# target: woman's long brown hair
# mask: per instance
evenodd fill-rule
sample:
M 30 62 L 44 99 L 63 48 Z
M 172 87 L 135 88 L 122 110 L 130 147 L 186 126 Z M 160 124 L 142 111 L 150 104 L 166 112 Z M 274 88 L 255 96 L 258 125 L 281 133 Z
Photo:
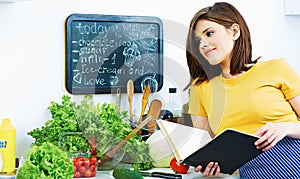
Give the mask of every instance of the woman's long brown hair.
M 221 69 L 219 65 L 210 65 L 199 52 L 199 45 L 195 38 L 195 26 L 199 20 L 208 20 L 222 25 L 226 28 L 230 28 L 232 24 L 237 23 L 240 28 L 240 37 L 236 41 L 233 48 L 231 61 L 230 66 L 230 74 L 233 75 L 240 73 L 240 72 L 249 70 L 249 64 L 253 64 L 257 62 L 257 59 L 253 61 L 252 58 L 252 45 L 251 41 L 250 32 L 246 23 L 244 19 L 237 9 L 230 4 L 225 2 L 219 2 L 211 6 L 202 9 L 196 13 L 191 21 L 188 34 L 186 48 L 186 56 L 190 74 L 191 78 L 190 82 L 186 88 L 188 88 L 196 78 L 195 84 L 199 84 L 221 74 Z

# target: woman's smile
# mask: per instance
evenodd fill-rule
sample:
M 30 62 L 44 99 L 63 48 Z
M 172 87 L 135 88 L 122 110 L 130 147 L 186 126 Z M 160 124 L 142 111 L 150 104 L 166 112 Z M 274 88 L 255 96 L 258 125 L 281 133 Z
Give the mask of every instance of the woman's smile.
M 212 53 L 212 51 L 213 53 L 216 48 L 211 48 L 213 49 L 208 49 L 204 51 L 204 55 L 207 57 L 209 57 Z
M 196 37 L 200 42 L 199 47 L 198 47 L 200 52 L 208 61 L 211 65 L 214 65 L 224 63 L 229 63 L 229 61 L 227 61 L 230 57 L 235 41 L 234 40 L 234 33 L 232 29 L 228 29 L 218 23 L 206 20 L 199 20 L 195 27 Z M 227 64 L 225 68 L 229 67 Z

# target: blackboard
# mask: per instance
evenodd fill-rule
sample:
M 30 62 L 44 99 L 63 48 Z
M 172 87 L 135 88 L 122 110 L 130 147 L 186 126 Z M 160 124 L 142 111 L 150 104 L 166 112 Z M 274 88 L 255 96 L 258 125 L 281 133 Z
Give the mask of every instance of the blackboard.
M 153 90 L 159 91 L 162 87 L 163 83 L 163 29 L 162 22 L 159 18 L 150 16 L 133 16 L 111 15 L 85 14 L 72 14 L 67 17 L 65 24 L 66 35 L 66 66 L 65 83 L 67 91 L 72 94 L 96 94 L 111 93 L 117 90 L 123 93 L 126 92 L 127 83 L 129 79 L 134 80 L 135 92 L 139 93 L 143 91 L 143 84 L 151 82 Z

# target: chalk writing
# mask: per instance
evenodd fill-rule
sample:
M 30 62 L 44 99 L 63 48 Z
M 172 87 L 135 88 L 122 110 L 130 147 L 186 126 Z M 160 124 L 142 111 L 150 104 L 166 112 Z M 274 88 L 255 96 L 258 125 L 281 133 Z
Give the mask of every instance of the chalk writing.
M 112 19 L 108 20 L 103 15 L 92 19 L 82 19 L 82 15 L 76 19 L 76 15 L 72 15 L 68 17 L 74 16 L 67 24 L 67 47 L 67 87 L 70 92 L 77 88 L 81 89 L 88 88 L 102 89 L 117 88 L 125 88 L 126 84 L 129 79 L 135 80 L 149 75 L 162 73 L 162 31 L 161 22 L 147 22 L 147 17 L 142 17 L 146 21 L 135 21 L 136 15 L 132 19 L 126 16 L 126 20 L 121 21 Z M 123 17 L 118 16 L 117 20 Z

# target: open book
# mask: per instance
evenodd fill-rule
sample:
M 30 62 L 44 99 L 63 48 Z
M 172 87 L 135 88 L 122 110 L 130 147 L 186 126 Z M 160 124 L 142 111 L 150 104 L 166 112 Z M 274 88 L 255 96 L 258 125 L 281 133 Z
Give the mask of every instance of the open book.
M 224 131 L 218 135 L 213 138 L 210 137 L 208 131 L 199 129 L 168 121 L 159 119 L 157 123 L 161 131 L 165 137 L 174 155 L 178 162 L 186 164 L 190 166 L 195 166 L 202 165 L 202 167 L 206 167 L 209 162 L 218 162 L 222 173 L 228 174 L 232 174 L 239 168 L 244 164 L 261 153 L 263 151 L 255 148 L 254 143 L 258 138 L 258 137 L 230 129 Z

